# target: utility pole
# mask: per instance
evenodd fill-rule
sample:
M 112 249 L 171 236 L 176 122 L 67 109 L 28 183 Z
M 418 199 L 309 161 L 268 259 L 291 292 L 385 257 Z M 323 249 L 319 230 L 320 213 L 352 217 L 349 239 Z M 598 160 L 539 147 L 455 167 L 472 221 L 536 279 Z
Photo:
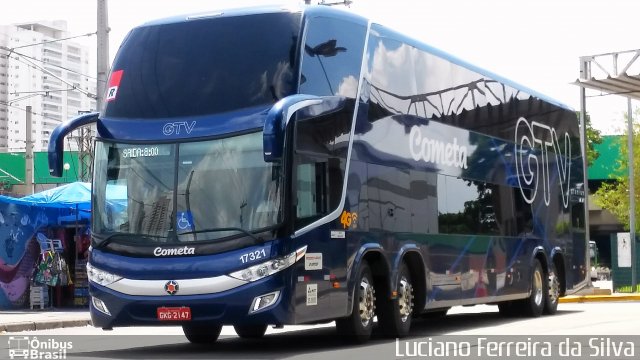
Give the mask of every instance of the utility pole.
M 26 131 L 25 142 L 26 146 L 25 157 L 25 182 L 27 195 L 33 194 L 33 152 L 32 129 L 32 106 L 28 105 L 26 108 Z
M 97 111 L 101 110 L 103 104 L 107 81 L 107 75 L 110 67 L 109 60 L 109 39 L 108 12 L 107 0 L 97 0 L 97 107 Z
M 104 96 L 106 91 L 107 77 L 110 68 L 109 59 L 109 42 L 108 7 L 107 0 L 97 0 L 97 86 L 96 103 L 97 109 L 94 111 L 101 111 L 104 101 Z M 95 130 L 92 126 L 86 126 L 79 129 L 80 134 L 79 145 L 80 180 L 86 182 L 91 180 L 92 173 L 93 153 L 93 134 Z
M 628 157 L 629 181 L 630 213 L 630 232 L 631 254 L 631 291 L 636 293 L 636 288 L 637 280 L 636 276 L 637 270 L 636 256 L 635 211 L 635 191 L 634 168 L 633 129 L 633 115 L 631 98 L 628 98 Z

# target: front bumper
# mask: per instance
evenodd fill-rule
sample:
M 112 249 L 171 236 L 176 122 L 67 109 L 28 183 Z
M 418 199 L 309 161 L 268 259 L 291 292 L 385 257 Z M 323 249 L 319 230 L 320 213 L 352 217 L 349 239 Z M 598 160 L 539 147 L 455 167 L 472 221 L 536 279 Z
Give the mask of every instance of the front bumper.
M 290 268 L 271 276 L 224 291 L 206 294 L 146 296 L 142 295 L 128 295 L 94 283 L 90 283 L 90 294 L 103 302 L 107 306 L 110 316 L 96 309 L 91 300 L 90 310 L 93 326 L 107 328 L 131 326 L 183 325 L 185 321 L 161 321 L 157 319 L 157 308 L 162 307 L 181 307 L 185 306 L 191 308 L 191 320 L 187 323 L 212 323 L 225 325 L 246 324 L 262 324 L 277 325 L 294 323 L 294 317 L 292 309 L 290 287 L 286 286 L 286 279 L 291 277 Z M 279 290 L 279 297 L 274 303 L 253 313 L 248 313 L 255 298 Z

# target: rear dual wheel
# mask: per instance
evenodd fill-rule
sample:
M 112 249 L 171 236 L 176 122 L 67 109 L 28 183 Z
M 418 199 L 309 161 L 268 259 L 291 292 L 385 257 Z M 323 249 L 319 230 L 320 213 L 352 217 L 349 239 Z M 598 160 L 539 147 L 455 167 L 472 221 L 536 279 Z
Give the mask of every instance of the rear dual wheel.
M 406 336 L 409 333 L 414 310 L 414 289 L 409 269 L 405 262 L 400 268 L 396 287 L 397 295 L 394 299 L 384 298 L 380 298 L 380 311 L 378 315 L 379 323 L 385 336 L 398 338 Z
M 350 342 L 363 343 L 369 340 L 372 332 L 375 314 L 375 309 L 376 297 L 372 274 L 368 263 L 363 262 L 359 269 L 356 287 L 354 292 L 353 305 L 352 311 L 350 316 L 336 320 L 336 326 L 337 330 L 340 335 L 346 337 Z
M 548 278 L 548 293 L 543 312 L 546 314 L 552 315 L 556 313 L 557 311 L 561 289 L 560 281 L 555 264 L 551 262 L 550 270 Z
M 550 302 L 549 297 L 549 287 L 550 285 L 548 279 L 545 279 L 545 273 L 539 260 L 535 258 L 533 265 L 533 270 L 531 275 L 530 288 L 530 294 L 528 298 L 519 300 L 503 302 L 498 304 L 500 315 L 511 317 L 509 316 L 525 315 L 531 317 L 539 317 L 544 311 L 546 306 L 552 306 L 551 304 L 547 305 Z M 555 306 L 557 307 L 557 302 Z
M 545 278 L 545 274 L 539 260 L 535 258 L 534 262 L 531 283 L 531 293 L 529 298 L 522 300 L 521 306 L 524 314 L 530 317 L 539 317 L 543 312 L 548 295 L 548 283 Z

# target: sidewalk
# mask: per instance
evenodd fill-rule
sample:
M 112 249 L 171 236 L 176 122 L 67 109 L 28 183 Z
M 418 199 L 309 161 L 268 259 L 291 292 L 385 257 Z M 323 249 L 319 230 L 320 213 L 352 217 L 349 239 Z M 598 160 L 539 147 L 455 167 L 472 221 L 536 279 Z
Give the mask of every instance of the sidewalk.
M 591 288 L 585 289 L 575 294 L 558 299 L 560 303 L 573 303 L 596 302 L 623 301 L 640 301 L 640 293 L 612 293 L 612 281 L 594 281 Z
M 7 332 L 14 332 L 34 330 L 41 330 L 68 327 L 75 327 L 91 325 L 88 308 L 81 309 L 67 309 L 21 310 L 6 310 L 0 311 L 0 334 Z

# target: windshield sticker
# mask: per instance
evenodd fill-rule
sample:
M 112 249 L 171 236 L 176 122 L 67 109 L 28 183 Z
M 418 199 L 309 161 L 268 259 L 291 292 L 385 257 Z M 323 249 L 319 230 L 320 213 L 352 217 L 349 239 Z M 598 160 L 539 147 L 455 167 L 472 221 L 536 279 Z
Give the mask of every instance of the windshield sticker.
M 193 231 L 192 224 L 193 224 L 193 220 L 192 215 L 190 211 L 186 211 L 184 212 L 177 212 L 177 227 L 180 232 L 184 232 Z
M 122 78 L 123 72 L 123 70 L 118 70 L 113 72 L 112 72 L 109 80 L 107 92 L 106 101 L 111 101 L 116 99 L 117 92 Z
M 123 148 L 121 154 L 122 158 L 134 158 L 147 157 L 166 156 L 171 154 L 171 147 L 166 145 L 162 145 L 158 146 L 153 146 L 131 147 Z

